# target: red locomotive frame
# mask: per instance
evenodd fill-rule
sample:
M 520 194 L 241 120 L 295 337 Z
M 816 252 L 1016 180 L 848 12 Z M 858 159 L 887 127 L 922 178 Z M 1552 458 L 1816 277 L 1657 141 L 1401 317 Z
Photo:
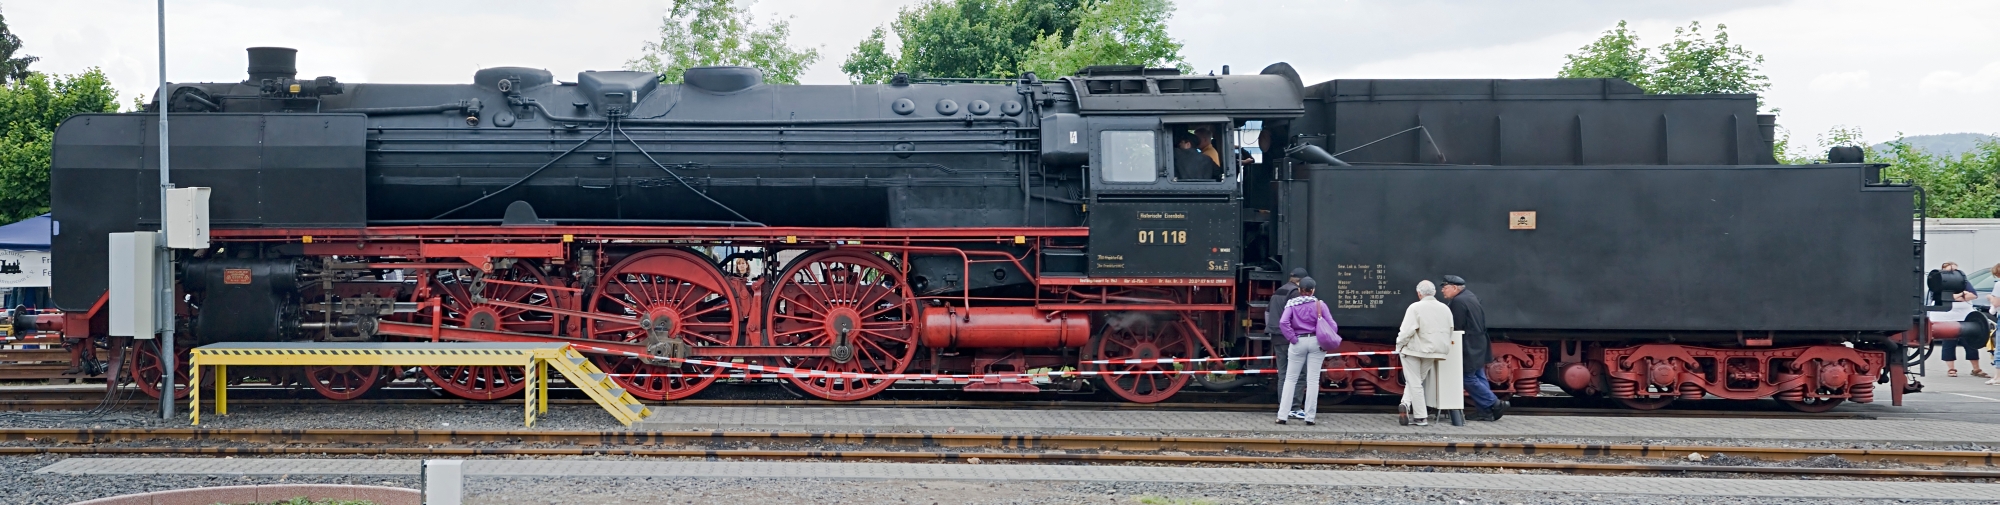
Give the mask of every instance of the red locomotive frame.
M 565 341 L 608 350 L 592 356 L 628 390 L 648 400 L 686 399 L 729 373 L 716 367 L 628 357 L 625 353 L 764 365 L 837 373 L 899 374 L 908 371 L 971 375 L 971 391 L 1034 392 L 1043 388 L 1018 380 L 996 379 L 1037 369 L 1069 367 L 1098 372 L 1103 386 L 1130 402 L 1164 401 L 1194 380 L 1211 380 L 1227 369 L 1217 362 L 1089 364 L 1092 360 L 1255 356 L 1266 350 L 1262 343 L 1243 338 L 1262 315 L 1237 295 L 1240 281 L 1232 278 L 1100 278 L 1044 275 L 1027 261 L 1062 240 L 1088 237 L 1088 228 L 949 228 L 935 229 L 563 226 L 413 226 L 352 229 L 222 229 L 211 232 L 215 244 L 296 244 L 331 269 L 414 272 L 416 288 L 402 293 L 392 284 L 327 281 L 313 297 L 374 297 L 417 306 L 373 323 L 367 334 L 377 338 L 467 341 Z M 1874 381 L 1888 364 L 1884 353 L 1833 345 L 1717 349 L 1674 344 L 1647 344 L 1616 349 L 1568 341 L 1554 361 L 1548 347 L 1495 341 L 1488 375 L 1498 395 L 1536 396 L 1545 377 L 1576 396 L 1605 395 L 1634 408 L 1658 408 L 1679 398 L 1776 399 L 1801 410 L 1824 411 L 1843 401 L 1872 402 Z M 914 295 L 909 284 L 909 254 L 958 256 L 969 280 L 976 265 L 1007 264 L 1030 276 L 1032 296 Z M 1392 356 L 1338 356 L 1328 362 L 1320 390 L 1340 400 L 1349 395 L 1400 394 L 1403 386 Z M 425 368 L 428 378 L 455 396 L 485 400 L 516 394 L 525 385 L 517 370 Z M 827 400 L 860 400 L 885 390 L 895 380 L 788 376 L 794 387 Z M 693 248 L 727 246 L 801 251 L 795 260 L 757 272 L 735 271 Z M 333 399 L 355 398 L 381 382 L 382 370 L 313 370 L 306 381 Z M 125 371 L 156 396 L 160 354 L 141 345 Z M 104 334 L 102 302 L 90 312 L 68 314 L 64 334 L 71 339 Z M 1389 351 L 1389 345 L 1350 340 L 1340 352 Z M 1047 385 L 1080 388 L 1080 379 Z M 181 316 L 197 310 L 182 303 Z

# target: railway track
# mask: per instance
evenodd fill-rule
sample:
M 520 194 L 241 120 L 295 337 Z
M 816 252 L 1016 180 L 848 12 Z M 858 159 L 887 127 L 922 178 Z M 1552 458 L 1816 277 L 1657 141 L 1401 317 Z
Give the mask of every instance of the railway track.
M 1551 471 L 1573 473 L 1717 474 L 1970 480 L 2000 481 L 2000 453 L 1980 451 L 1821 449 L 1613 444 L 1459 443 L 1454 442 L 1201 437 L 1156 437 L 1073 435 L 907 434 L 730 432 L 523 431 L 162 429 L 0 429 L 0 455 L 185 456 L 250 456 L 319 455 L 427 457 L 503 457 L 606 456 L 722 459 L 1070 463 L 1112 464 L 1346 466 Z M 1766 462 L 1797 461 L 1832 456 L 1846 462 L 1876 462 L 1951 468 L 1877 468 L 1670 464 L 1665 460 L 1683 460 L 1690 453 L 1717 454 Z M 1433 456 L 1429 458 L 1337 457 L 1332 455 L 1364 451 Z M 1659 460 L 1663 462 L 1576 462 L 1567 458 Z M 1557 461 L 1491 459 L 1504 456 L 1564 459 Z M 761 448 L 757 445 L 811 448 Z M 1471 459 L 1440 458 L 1450 456 L 1475 456 Z
M 746 407 L 937 408 L 983 409 L 1261 412 L 1275 409 L 1275 404 L 1257 403 L 1175 402 L 1144 404 L 1124 402 L 1063 400 L 940 400 L 918 399 L 839 402 L 822 400 L 748 399 L 685 399 L 663 404 L 686 406 Z M 1537 398 L 1520 401 L 1507 415 L 1538 416 L 1653 417 L 1805 419 L 1874 419 L 1872 414 L 1844 412 L 1808 413 L 1777 411 L 1670 409 L 1647 411 L 1599 408 L 1521 405 L 1530 402 L 1550 404 L 1577 403 L 1573 398 Z M 420 388 L 395 389 L 376 392 L 378 396 L 391 397 L 336 401 L 319 398 L 308 391 L 303 398 L 283 397 L 294 392 L 279 388 L 231 388 L 231 406 L 447 406 L 497 403 L 437 397 Z M 102 386 L 81 388 L 19 388 L 0 391 L 0 411 L 32 411 L 92 409 L 104 402 Z M 1321 405 L 1321 413 L 1394 413 L 1394 405 L 1353 404 Z M 580 397 L 561 398 L 574 390 L 552 389 L 551 405 L 590 405 L 592 401 Z M 121 405 L 146 408 L 157 404 L 157 400 L 133 392 L 119 401 Z M 496 401 L 507 404 L 518 399 Z

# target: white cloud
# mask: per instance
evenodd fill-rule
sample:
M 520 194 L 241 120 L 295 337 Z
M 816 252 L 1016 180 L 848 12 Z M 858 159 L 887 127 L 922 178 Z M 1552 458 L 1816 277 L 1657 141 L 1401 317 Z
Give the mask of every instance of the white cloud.
M 1870 86 L 1870 71 L 1861 71 L 1825 73 L 1813 78 L 1807 88 L 1816 93 L 1837 93 L 1867 90 Z
M 1957 71 L 1943 70 L 1933 72 L 1922 78 L 1917 88 L 1925 95 L 1936 95 L 1945 94 L 1960 95 L 1983 94 L 2000 87 L 2000 61 L 1996 61 L 1969 75 Z
M 1288 61 L 1310 82 L 1339 78 L 1525 78 L 1553 76 L 1565 56 L 1623 19 L 1652 47 L 1672 39 L 1672 28 L 1698 19 L 1708 26 L 1726 22 L 1733 41 L 1767 57 L 1764 71 L 1773 81 L 1765 102 L 1783 109 L 1782 125 L 1802 134 L 1821 132 L 1838 123 L 1909 134 L 2000 130 L 2000 69 L 1990 48 L 2000 47 L 1999 2 L 1903 0 L 1891 8 L 1865 0 L 1688 0 L 1665 2 L 1401 0 L 1397 1 L 1180 0 L 1169 30 L 1186 44 L 1183 53 L 1197 70 L 1253 72 L 1271 62 Z M 351 0 L 331 4 L 240 0 L 172 0 L 169 6 L 170 79 L 177 81 L 214 81 L 242 79 L 245 47 L 271 45 L 300 48 L 299 68 L 305 76 L 332 75 L 349 82 L 465 83 L 479 67 L 513 65 L 546 68 L 563 77 L 587 69 L 620 68 L 654 35 L 671 0 L 596 0 L 572 3 L 531 0 Z M 64 74 L 101 67 L 127 98 L 152 90 L 156 68 L 153 0 L 2 0 L 10 27 L 25 43 L 24 53 L 44 58 L 33 69 Z M 860 39 L 918 0 L 760 0 L 752 9 L 761 22 L 789 18 L 793 43 L 820 49 L 822 58 L 801 77 L 807 84 L 845 83 L 838 66 Z

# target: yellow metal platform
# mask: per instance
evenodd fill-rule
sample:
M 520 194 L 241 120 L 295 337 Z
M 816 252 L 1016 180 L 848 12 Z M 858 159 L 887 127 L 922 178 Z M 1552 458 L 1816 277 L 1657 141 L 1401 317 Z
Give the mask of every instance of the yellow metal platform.
M 525 369 L 528 387 L 525 391 L 525 425 L 532 426 L 537 414 L 547 412 L 547 372 L 552 367 L 627 426 L 649 415 L 650 411 L 634 397 L 618 387 L 590 361 L 565 343 L 270 343 L 237 342 L 212 344 L 193 349 L 189 384 L 199 384 L 202 367 L 212 366 L 217 377 L 225 377 L 229 365 L 264 366 L 512 366 Z M 227 415 L 226 381 L 218 380 L 215 387 L 215 414 Z M 200 390 L 196 387 L 189 395 L 191 419 L 198 426 L 200 418 Z

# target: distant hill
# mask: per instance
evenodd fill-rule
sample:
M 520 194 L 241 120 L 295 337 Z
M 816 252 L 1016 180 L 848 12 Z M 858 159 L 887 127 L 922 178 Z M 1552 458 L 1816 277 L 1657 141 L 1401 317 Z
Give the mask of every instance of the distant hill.
M 1914 148 L 1934 154 L 1948 156 L 1955 156 L 1972 150 L 1980 141 L 1991 141 L 1999 139 L 1992 135 L 1973 133 L 1953 133 L 1947 134 L 1920 135 L 1907 137 L 1902 140 Z M 1885 149 L 1889 146 L 1885 142 L 1872 147 L 1877 150 Z

